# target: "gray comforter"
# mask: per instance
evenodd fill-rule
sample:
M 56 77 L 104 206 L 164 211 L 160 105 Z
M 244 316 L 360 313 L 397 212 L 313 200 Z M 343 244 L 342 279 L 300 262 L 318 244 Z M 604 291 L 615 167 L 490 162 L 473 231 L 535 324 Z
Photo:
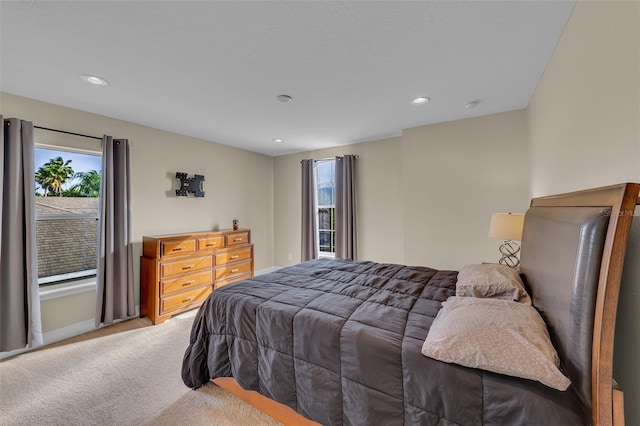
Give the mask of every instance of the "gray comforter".
M 567 392 L 556 391 L 538 383 L 444 363 L 422 356 L 421 347 L 442 302 L 454 294 L 457 272 L 389 264 L 324 259 L 309 261 L 227 286 L 213 292 L 200 309 L 194 321 L 190 344 L 185 353 L 181 376 L 188 387 L 196 388 L 215 377 L 234 377 L 243 388 L 257 391 L 324 425 L 450 425 L 585 424 L 583 409 L 571 387 Z

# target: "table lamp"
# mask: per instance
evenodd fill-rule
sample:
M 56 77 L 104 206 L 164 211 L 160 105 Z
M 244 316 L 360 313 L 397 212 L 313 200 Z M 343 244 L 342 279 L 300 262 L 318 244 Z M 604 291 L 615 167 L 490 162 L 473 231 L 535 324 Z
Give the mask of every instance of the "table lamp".
M 520 261 L 517 254 L 520 252 L 520 245 L 514 241 L 521 241 L 524 219 L 525 214 L 499 213 L 493 213 L 491 219 L 488 237 L 502 239 L 503 243 L 499 249 L 502 256 L 498 263 L 504 265 L 514 268 L 518 267 Z

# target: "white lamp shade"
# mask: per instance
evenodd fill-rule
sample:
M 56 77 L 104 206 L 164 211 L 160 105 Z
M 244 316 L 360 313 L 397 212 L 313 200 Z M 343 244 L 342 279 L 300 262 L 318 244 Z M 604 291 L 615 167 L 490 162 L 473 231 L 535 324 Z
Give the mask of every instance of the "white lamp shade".
M 522 237 L 523 226 L 525 214 L 499 213 L 493 213 L 491 219 L 489 234 L 489 238 L 496 238 L 504 240 L 515 240 L 520 241 Z

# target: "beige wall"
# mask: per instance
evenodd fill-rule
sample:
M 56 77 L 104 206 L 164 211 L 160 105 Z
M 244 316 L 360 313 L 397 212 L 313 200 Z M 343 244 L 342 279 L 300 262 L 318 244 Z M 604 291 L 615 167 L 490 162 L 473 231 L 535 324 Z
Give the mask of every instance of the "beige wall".
M 404 213 L 404 241 L 405 263 L 431 266 L 440 269 L 458 269 L 466 263 L 497 262 L 499 241 L 488 238 L 488 229 L 492 212 L 525 212 L 528 205 L 528 192 L 526 150 L 526 131 L 525 110 L 509 112 L 409 129 L 403 132 L 401 175 Z
M 230 228 L 234 219 L 238 219 L 241 226 L 251 228 L 255 251 L 255 266 L 257 270 L 273 266 L 273 158 L 262 155 L 101 116 L 3 93 L 1 97 L 1 113 L 6 117 L 19 117 L 40 126 L 99 136 L 105 134 L 129 139 L 133 145 L 131 152 L 133 237 L 136 290 L 136 304 L 139 303 L 139 259 L 142 235 Z M 93 318 L 95 293 L 89 292 L 68 297 L 43 301 L 42 306 L 43 331 L 49 331 Z M 177 181 L 174 176 L 177 171 L 205 175 L 205 198 L 175 197 Z M 36 131 L 36 143 L 58 144 L 91 150 L 99 150 L 99 141 L 42 131 Z
M 511 112 L 405 130 L 401 137 L 323 150 L 277 157 L 274 164 L 275 226 L 276 265 L 284 266 L 300 261 L 301 210 L 300 187 L 300 160 L 304 158 L 320 159 L 342 154 L 357 154 L 358 214 L 359 259 L 365 260 L 424 265 L 440 268 L 458 268 L 466 263 L 496 260 L 499 242 L 487 237 L 490 215 L 496 211 L 524 212 L 528 204 L 525 110 Z
M 640 176 L 640 89 L 639 2 L 613 1 L 579 1 L 529 104 L 528 113 L 529 129 L 531 140 L 531 195 L 536 196 L 637 180 Z
M 528 124 L 530 137 L 531 187 L 532 195 L 537 196 L 611 184 L 627 181 L 640 182 L 640 2 L 582 1 L 577 4 L 533 97 L 528 108 Z M 625 394 L 625 411 L 627 424 L 640 424 L 640 344 L 640 210 L 637 210 L 625 266 L 617 321 L 614 360 L 614 375 Z

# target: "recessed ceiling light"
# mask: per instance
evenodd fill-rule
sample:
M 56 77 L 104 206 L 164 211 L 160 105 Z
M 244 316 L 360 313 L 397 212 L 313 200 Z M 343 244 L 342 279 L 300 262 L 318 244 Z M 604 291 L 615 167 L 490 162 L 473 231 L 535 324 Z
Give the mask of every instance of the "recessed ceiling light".
M 476 107 L 480 102 L 481 101 L 471 101 L 466 103 L 465 106 L 466 109 L 472 109 Z
M 281 138 L 275 138 L 271 140 L 273 141 L 271 142 L 280 143 L 281 143 L 285 140 Z
M 417 105 L 428 103 L 430 100 L 430 98 L 426 97 L 420 97 L 413 99 L 411 102 L 412 104 Z
M 292 101 L 292 97 L 288 95 L 282 94 L 283 95 L 278 95 L 277 98 L 280 102 L 286 103 Z
M 97 85 L 105 86 L 109 84 L 108 81 L 100 77 L 92 75 L 84 74 L 80 76 L 81 79 L 87 82 L 92 84 Z

